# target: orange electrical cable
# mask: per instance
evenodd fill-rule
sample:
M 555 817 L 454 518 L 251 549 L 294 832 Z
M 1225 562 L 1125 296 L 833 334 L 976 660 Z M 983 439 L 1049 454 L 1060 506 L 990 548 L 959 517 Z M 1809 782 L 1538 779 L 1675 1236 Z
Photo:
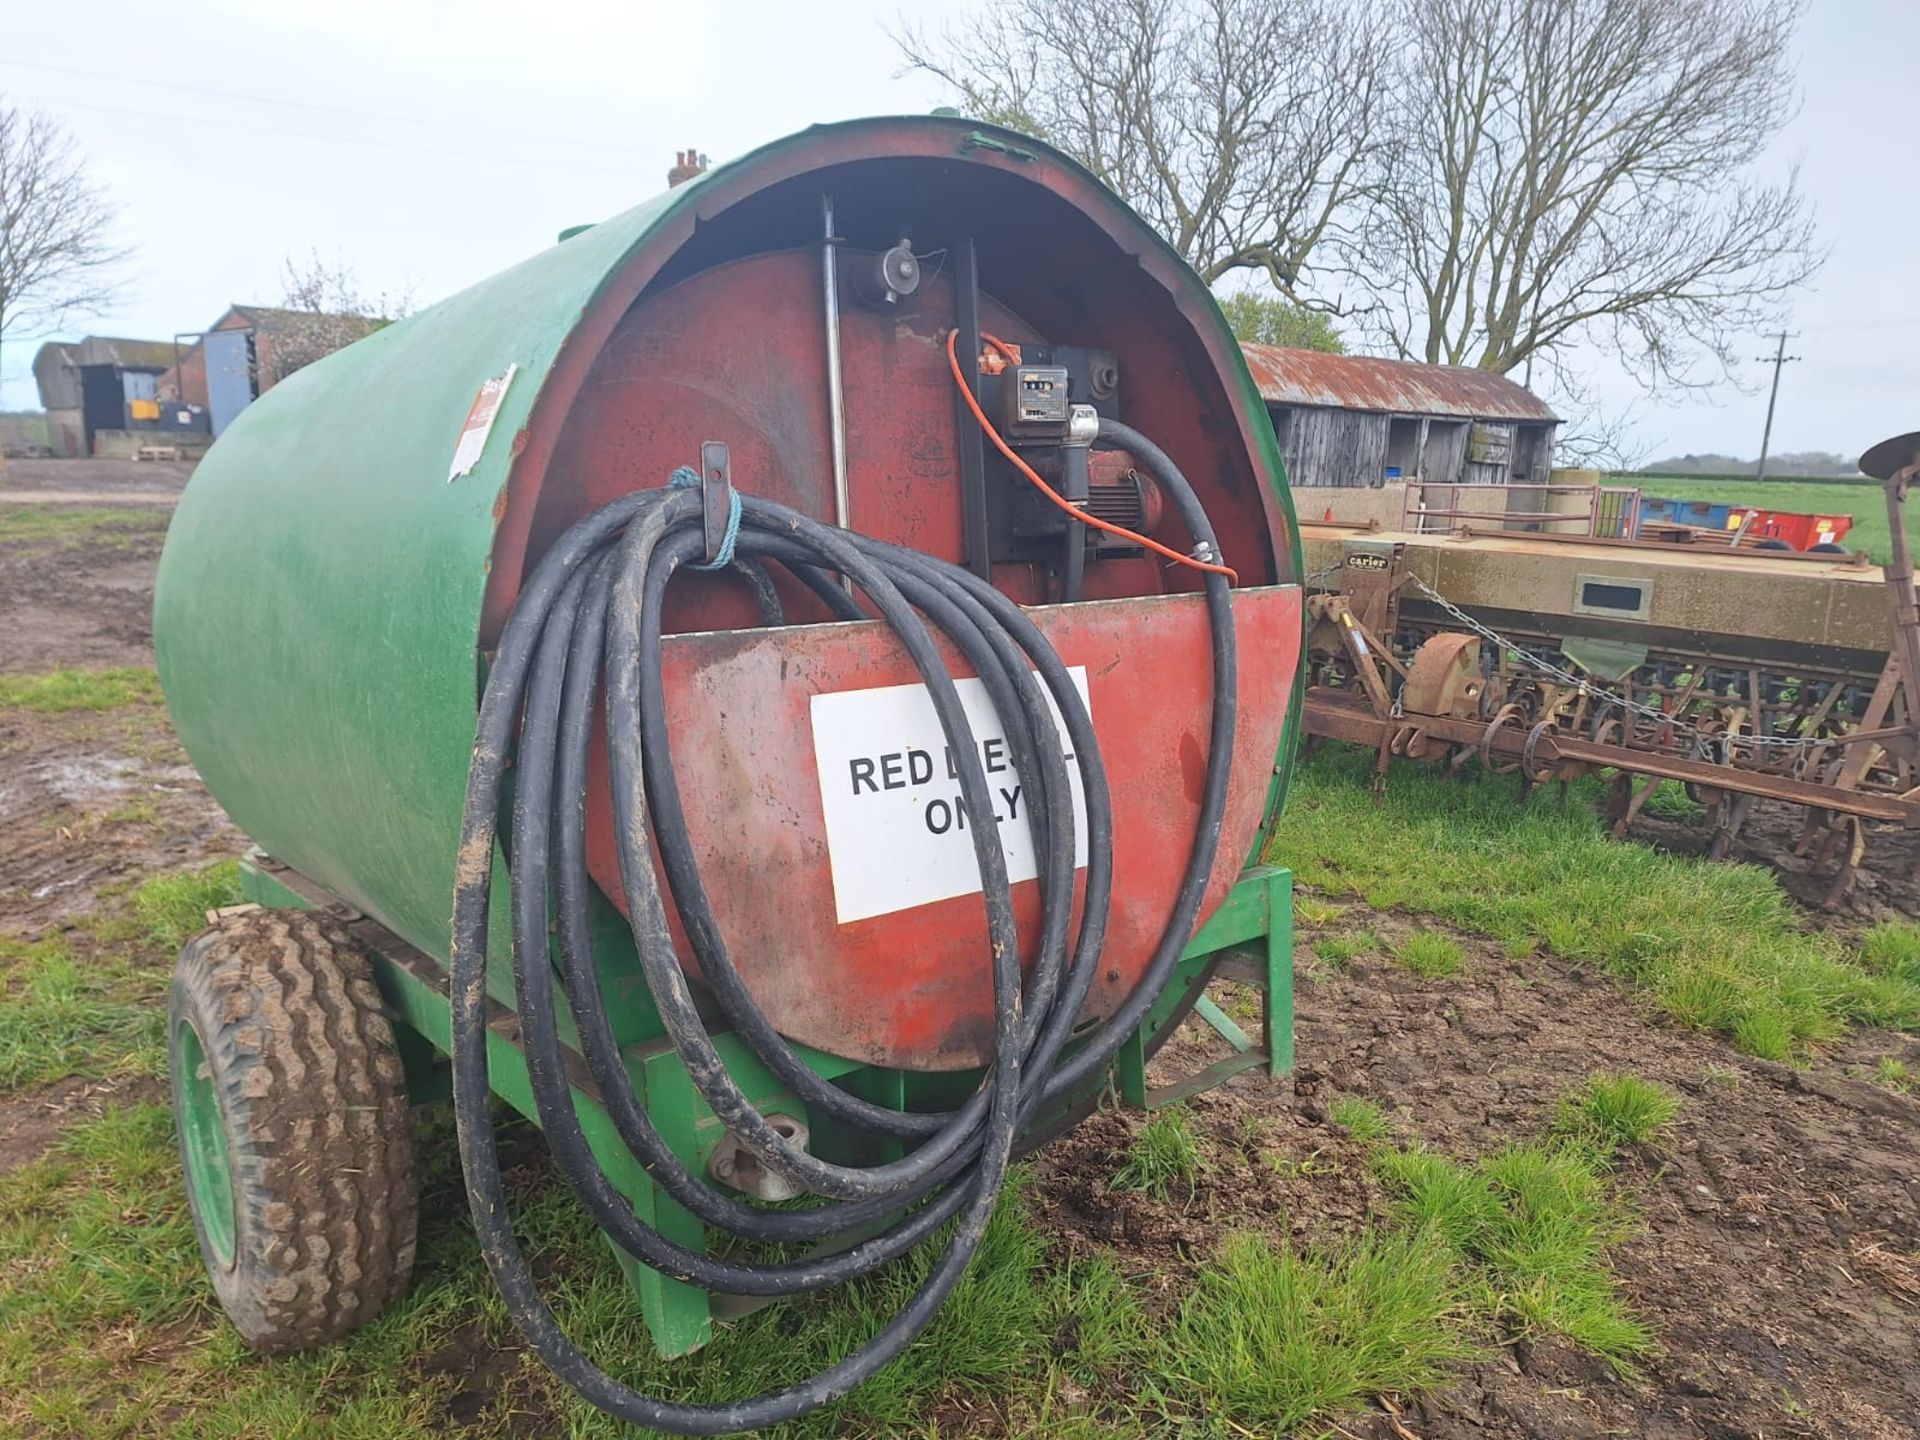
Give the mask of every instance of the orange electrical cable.
M 1181 553 L 1150 538 L 1095 516 L 1068 501 L 1052 487 L 1003 439 L 980 405 L 967 381 L 957 355 L 958 330 L 950 333 L 947 348 L 951 374 L 968 408 L 995 448 L 1052 503 L 1080 522 L 1143 547 L 1172 561 L 1204 572 L 1222 575 L 1232 584 L 1238 584 L 1237 572 L 1225 565 L 1208 562 Z M 1005 342 L 982 332 L 981 339 L 1012 360 L 1017 360 L 1016 352 Z
M 982 341 L 996 349 L 1007 363 L 1017 365 L 1022 362 L 1022 353 L 1019 348 L 986 332 L 981 332 Z M 955 336 L 957 340 L 957 330 Z

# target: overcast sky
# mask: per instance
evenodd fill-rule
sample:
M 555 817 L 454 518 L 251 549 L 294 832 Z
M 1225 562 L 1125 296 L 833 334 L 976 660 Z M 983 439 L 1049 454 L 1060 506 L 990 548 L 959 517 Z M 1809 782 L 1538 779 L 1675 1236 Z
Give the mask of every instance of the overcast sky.
M 114 311 L 87 320 L 77 331 L 162 339 L 208 327 L 230 303 L 277 303 L 285 258 L 313 251 L 351 266 L 365 294 L 410 292 L 421 304 L 450 293 L 548 244 L 561 227 L 614 214 L 660 189 L 674 150 L 694 145 L 719 160 L 819 120 L 930 109 L 945 98 L 922 77 L 896 78 L 897 55 L 885 32 L 898 3 L 589 3 L 585 0 L 328 0 L 321 5 L 195 0 L 164 6 L 97 0 L 80 10 L 0 0 L 0 95 L 54 115 L 70 129 L 122 210 L 122 238 L 135 253 Z M 1816 0 L 1801 36 L 1803 105 L 1771 158 L 1780 171 L 1797 161 L 1832 256 L 1816 284 L 1795 303 L 1794 329 L 1775 430 L 1774 449 L 1858 451 L 1881 437 L 1920 426 L 1920 285 L 1910 236 L 1920 219 L 1912 112 L 1897 76 L 1920 49 L 1920 0 Z M 1596 356 L 1591 381 L 1610 407 L 1627 410 L 1647 456 L 1690 451 L 1754 454 L 1763 417 L 1765 365 L 1744 363 L 1741 388 L 1651 399 Z M 35 405 L 30 344 L 13 341 L 0 356 L 0 408 Z M 1755 334 L 1743 354 L 1771 352 L 1770 338 Z

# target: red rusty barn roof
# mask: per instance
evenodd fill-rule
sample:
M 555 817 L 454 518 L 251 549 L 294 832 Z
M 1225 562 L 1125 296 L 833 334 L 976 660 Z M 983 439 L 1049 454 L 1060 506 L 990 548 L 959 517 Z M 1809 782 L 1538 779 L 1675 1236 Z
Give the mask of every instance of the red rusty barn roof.
M 1559 419 L 1542 399 L 1502 375 L 1473 368 L 1325 353 L 1246 342 L 1243 347 L 1250 371 L 1266 403 L 1414 415 L 1454 416 L 1475 419 L 1555 423 Z

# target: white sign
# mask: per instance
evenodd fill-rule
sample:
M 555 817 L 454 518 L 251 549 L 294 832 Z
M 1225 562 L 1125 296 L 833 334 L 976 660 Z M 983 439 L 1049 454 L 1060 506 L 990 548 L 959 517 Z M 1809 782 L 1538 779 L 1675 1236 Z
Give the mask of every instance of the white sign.
M 838 921 L 842 924 L 982 891 L 970 827 L 975 821 L 962 802 L 957 770 L 927 687 L 912 684 L 812 695 L 811 718 Z M 1036 878 L 1038 865 L 1026 806 L 1034 784 L 1015 771 L 999 718 L 980 679 L 955 681 L 986 776 L 1011 881 Z M 1082 784 L 1057 706 L 1049 695 L 1073 790 L 1076 869 L 1087 864 L 1085 805 Z M 1086 668 L 1079 665 L 1068 672 L 1084 703 L 1088 695 Z

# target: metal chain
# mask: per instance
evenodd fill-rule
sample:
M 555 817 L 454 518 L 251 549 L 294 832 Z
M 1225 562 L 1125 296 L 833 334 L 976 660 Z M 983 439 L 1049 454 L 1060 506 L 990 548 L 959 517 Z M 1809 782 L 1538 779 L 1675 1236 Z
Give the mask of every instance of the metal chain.
M 1803 751 L 1837 744 L 1835 740 L 1819 737 L 1784 737 L 1726 732 L 1709 736 L 1691 724 L 1643 702 L 1637 702 L 1539 658 L 1522 645 L 1506 638 L 1450 601 L 1409 571 L 1407 578 L 1426 597 L 1467 628 L 1528 665 L 1593 698 L 1619 707 L 1624 711 L 1659 724 L 1671 726 L 1701 742 L 1721 741 L 1729 744 Z

